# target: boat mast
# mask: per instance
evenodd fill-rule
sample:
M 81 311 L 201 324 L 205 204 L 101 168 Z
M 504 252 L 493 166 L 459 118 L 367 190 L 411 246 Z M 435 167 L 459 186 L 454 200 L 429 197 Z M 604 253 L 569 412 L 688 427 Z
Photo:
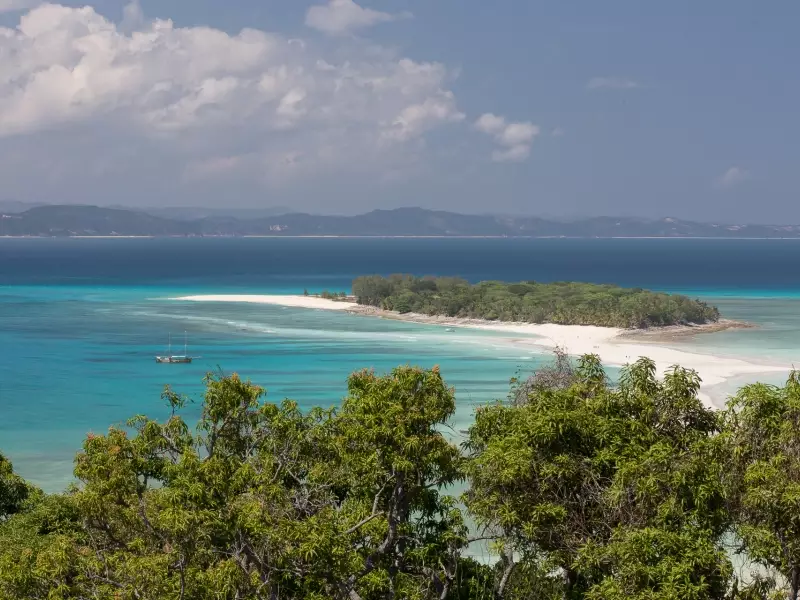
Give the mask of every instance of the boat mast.
M 185 341 L 184 356 L 188 356 L 187 349 L 187 333 L 185 330 Z
M 167 355 L 170 356 L 171 356 L 171 333 L 169 333 L 168 336 L 168 351 Z

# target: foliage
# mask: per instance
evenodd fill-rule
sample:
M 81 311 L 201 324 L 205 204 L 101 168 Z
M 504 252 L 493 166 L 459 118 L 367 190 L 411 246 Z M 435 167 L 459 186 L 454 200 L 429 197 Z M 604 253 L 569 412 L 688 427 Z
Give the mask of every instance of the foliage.
M 347 292 L 331 292 L 327 290 L 323 290 L 319 296 L 324 299 L 333 300 L 343 300 L 347 298 Z
M 457 278 L 421 278 L 404 275 L 393 275 L 387 278 L 376 276 L 359 277 L 353 281 L 353 293 L 359 303 L 399 312 L 506 321 L 642 328 L 683 324 L 700 324 L 719 320 L 718 308 L 684 296 L 653 292 L 641 289 L 573 282 L 541 283 L 530 281 L 511 284 L 489 281 L 474 285 Z
M 800 590 L 800 470 L 800 374 L 793 372 L 784 388 L 762 384 L 749 385 L 740 390 L 725 415 L 727 424 L 725 440 L 729 464 L 727 481 L 732 510 L 736 518 L 736 533 L 750 557 L 769 570 L 777 571 L 787 584 L 789 599 L 796 599 Z
M 304 415 L 292 401 L 277 405 L 261 402 L 263 390 L 237 377 L 208 378 L 201 420 L 194 434 L 179 413 L 185 401 L 168 390 L 165 395 L 174 413 L 164 424 L 139 416 L 129 423 L 135 435 L 114 427 L 106 435 L 88 437 L 74 470 L 82 485 L 63 500 L 79 517 L 77 530 L 59 526 L 53 531 L 37 526 L 42 517 L 35 511 L 13 521 L 14 531 L 32 526 L 37 543 L 30 542 L 26 553 L 3 553 L 0 563 L 0 598 L 282 598 L 414 598 L 445 597 L 457 592 L 459 552 L 466 542 L 466 529 L 453 500 L 441 492 L 459 476 L 461 454 L 438 430 L 454 412 L 454 399 L 437 370 L 400 368 L 384 378 L 365 371 L 349 377 L 349 394 L 339 411 L 315 409 Z
M 530 387 L 527 402 L 483 407 L 478 412 L 467 441 L 469 486 L 466 503 L 482 528 L 497 535 L 505 551 L 507 573 L 521 565 L 551 572 L 548 588 L 558 584 L 561 598 L 723 598 L 733 575 L 721 543 L 727 524 L 718 453 L 715 446 L 716 416 L 697 400 L 699 381 L 695 373 L 676 368 L 658 382 L 653 363 L 645 358 L 624 370 L 618 389 L 609 387 L 596 356 L 586 356 L 577 364 L 572 387 Z
M 20 511 L 23 505 L 33 490 L 23 479 L 14 473 L 12 464 L 4 455 L 0 454 L 0 521 Z
M 523 404 L 527 402 L 531 394 L 538 390 L 548 390 L 567 389 L 576 383 L 576 371 L 570 358 L 562 348 L 556 347 L 554 351 L 554 359 L 551 364 L 542 366 L 526 379 L 515 377 L 511 379 L 511 387 L 509 395 L 509 401 L 514 404 Z
M 794 372 L 784 388 L 754 384 L 741 390 L 723 415 L 709 410 L 698 400 L 698 374 L 675 366 L 657 379 L 654 362 L 643 358 L 623 370 L 618 384 L 610 384 L 597 356 L 584 356 L 575 364 L 557 352 L 555 363 L 512 387 L 511 401 L 480 406 L 461 450 L 448 437 L 456 401 L 437 369 L 399 368 L 384 376 L 361 370 L 348 378 L 348 393 L 338 409 L 301 411 L 295 402 L 267 403 L 262 389 L 237 377 L 208 376 L 200 420 L 193 429 L 181 416 L 186 400 L 167 389 L 164 394 L 172 415 L 163 423 L 139 416 L 101 436 L 89 435 L 76 459 L 77 484 L 61 494 L 47 496 L 17 477 L 6 458 L 0 458 L 0 600 L 156 599 L 517 600 L 772 600 L 796 596 L 800 455 L 800 376 Z M 477 541 L 488 544 L 497 559 L 488 565 L 467 557 L 467 547 Z M 755 568 L 749 578 L 735 575 L 728 544 L 735 539 L 746 567 Z M 464 480 L 467 488 L 459 499 L 448 494 Z

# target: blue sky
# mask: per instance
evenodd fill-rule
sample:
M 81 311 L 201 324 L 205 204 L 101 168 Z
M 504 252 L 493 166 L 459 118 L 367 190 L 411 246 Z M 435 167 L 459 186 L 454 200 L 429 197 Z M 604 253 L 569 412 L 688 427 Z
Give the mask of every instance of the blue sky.
M 87 10 L 72 2 L 42 7 L 26 0 L 0 0 L 3 24 L 15 30 L 13 43 L 0 39 L 0 115 L 0 170 L 9 200 L 143 205 L 283 205 L 314 212 L 347 213 L 409 204 L 471 212 L 523 213 L 550 216 L 629 215 L 757 222 L 800 222 L 797 107 L 800 91 L 796 26 L 800 5 L 788 2 L 764 4 L 735 1 L 649 3 L 416 0 L 290 0 L 143 0 L 123 17 L 126 2 L 95 0 Z M 258 55 L 238 55 L 255 44 L 239 33 L 244 27 L 260 32 Z M 171 18 L 172 30 L 157 25 Z

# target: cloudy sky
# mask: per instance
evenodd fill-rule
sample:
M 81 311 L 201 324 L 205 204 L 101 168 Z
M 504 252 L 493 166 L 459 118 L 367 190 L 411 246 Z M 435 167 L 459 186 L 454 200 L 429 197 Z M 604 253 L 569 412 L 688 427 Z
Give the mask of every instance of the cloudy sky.
M 314 212 L 341 213 L 414 205 L 470 212 L 501 212 L 553 216 L 632 215 L 800 223 L 798 23 L 800 4 L 787 0 L 763 5 L 743 0 L 570 2 L 511 0 L 154 0 L 43 4 L 31 0 L 0 0 L 0 200 L 131 205 L 285 206 Z

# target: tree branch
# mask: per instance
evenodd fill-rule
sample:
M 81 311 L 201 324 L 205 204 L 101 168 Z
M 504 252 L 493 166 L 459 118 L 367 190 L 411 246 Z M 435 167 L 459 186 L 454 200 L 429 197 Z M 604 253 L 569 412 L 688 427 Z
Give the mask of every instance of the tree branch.
M 373 514 L 366 518 L 361 520 L 361 521 L 352 527 L 345 531 L 345 534 L 348 535 L 353 533 L 361 527 L 366 524 L 378 517 L 384 515 L 381 511 Z

